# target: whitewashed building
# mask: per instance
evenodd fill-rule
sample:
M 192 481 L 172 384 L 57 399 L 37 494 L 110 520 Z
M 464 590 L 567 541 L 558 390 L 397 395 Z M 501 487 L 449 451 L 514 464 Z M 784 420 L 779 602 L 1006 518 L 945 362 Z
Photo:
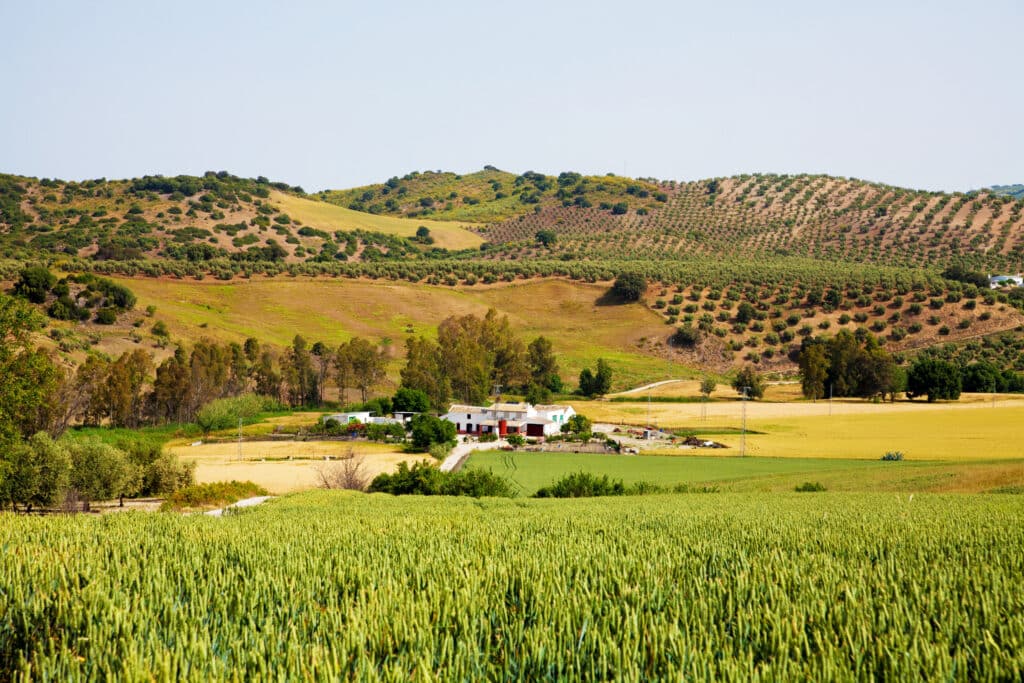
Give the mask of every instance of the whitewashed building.
M 530 437 L 541 437 L 554 435 L 561 432 L 561 427 L 576 413 L 570 405 L 533 405 L 526 403 L 504 402 L 492 404 L 490 407 L 455 404 L 441 418 L 454 423 L 458 433 L 472 435 L 495 434 L 501 437 L 511 434 L 519 434 Z
M 1024 287 L 1024 276 L 1018 274 L 1016 275 L 995 275 L 989 277 L 989 285 L 991 289 L 996 289 L 1004 287 Z

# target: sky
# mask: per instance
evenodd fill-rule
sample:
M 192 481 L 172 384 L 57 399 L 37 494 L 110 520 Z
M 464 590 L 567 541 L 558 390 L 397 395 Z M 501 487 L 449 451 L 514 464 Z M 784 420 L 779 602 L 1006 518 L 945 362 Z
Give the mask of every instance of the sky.
M 0 19 L 0 172 L 74 180 L 227 170 L 242 177 L 262 175 L 312 190 L 365 185 L 419 169 L 470 172 L 489 164 L 511 171 L 578 172 L 687 180 L 756 172 L 825 173 L 924 189 L 959 190 L 1024 182 L 1024 91 L 1022 79 L 1024 4 L 1018 0 L 962 2 L 857 1 L 692 2 L 401 2 L 302 1 L 53 2 L 1 0 Z

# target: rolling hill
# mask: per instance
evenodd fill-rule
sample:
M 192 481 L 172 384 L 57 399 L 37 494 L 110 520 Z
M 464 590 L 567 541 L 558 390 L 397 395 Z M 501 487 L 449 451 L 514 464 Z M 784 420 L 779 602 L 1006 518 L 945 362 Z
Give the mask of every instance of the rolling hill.
M 792 351 L 803 337 L 843 329 L 871 331 L 897 354 L 949 347 L 948 353 L 997 358 L 1003 366 L 1024 369 L 1019 347 L 1022 298 L 942 276 L 949 264 L 983 272 L 1020 272 L 1024 245 L 1024 202 L 992 192 L 949 194 L 925 192 L 830 176 L 747 175 L 682 183 L 605 176 L 513 174 L 489 168 L 473 174 L 415 173 L 364 188 L 308 194 L 287 184 L 226 174 L 71 182 L 0 175 L 0 279 L 11 281 L 25 262 L 41 263 L 61 272 L 90 272 L 110 276 L 136 291 L 141 306 L 153 305 L 181 344 L 204 335 L 238 341 L 251 335 L 282 346 L 296 333 L 334 343 L 354 334 L 391 339 L 397 355 L 406 332 L 428 330 L 447 314 L 489 303 L 527 329 L 539 329 L 562 344 L 570 374 L 601 356 L 618 360 L 622 381 L 657 379 L 692 368 L 722 372 L 743 362 L 785 373 L 793 371 Z M 145 320 L 130 314 L 111 327 L 87 323 L 55 323 L 49 342 L 73 362 L 89 349 L 114 354 L 146 341 Z M 639 304 L 612 306 L 602 294 L 617 275 L 631 270 L 643 274 L 651 285 Z M 671 337 L 678 325 L 699 329 L 700 344 Z M 611 333 L 621 315 L 630 334 Z M 210 275 L 221 283 L 196 283 Z

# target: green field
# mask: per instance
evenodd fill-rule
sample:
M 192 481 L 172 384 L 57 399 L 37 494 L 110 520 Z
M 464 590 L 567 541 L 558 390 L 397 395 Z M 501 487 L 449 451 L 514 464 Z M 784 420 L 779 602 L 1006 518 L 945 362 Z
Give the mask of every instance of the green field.
M 928 461 L 894 462 L 808 458 L 786 458 L 710 456 L 606 455 L 563 453 L 497 452 L 475 452 L 466 463 L 467 468 L 488 469 L 513 481 L 523 495 L 530 495 L 565 475 L 581 471 L 623 480 L 627 485 L 645 481 L 669 488 L 678 484 L 714 486 L 724 491 L 792 491 L 795 486 L 807 481 L 822 483 L 830 491 L 936 491 L 981 492 L 1014 488 L 1024 490 L 1024 459 L 957 463 Z
M 684 376 L 693 372 L 640 349 L 640 341 L 668 336 L 670 330 L 644 305 L 598 306 L 597 302 L 607 290 L 607 286 L 553 279 L 501 284 L 485 287 L 451 288 L 401 282 L 296 278 L 242 280 L 228 284 L 223 282 L 117 278 L 137 295 L 139 310 L 151 305 L 156 307 L 155 319 L 164 320 L 174 340 L 191 340 L 207 337 L 222 341 L 241 341 L 250 336 L 278 346 L 290 345 L 296 334 L 334 346 L 357 335 L 376 341 L 391 339 L 394 358 L 404 355 L 404 339 L 409 333 L 434 337 L 438 323 L 450 315 L 485 314 L 490 307 L 508 316 L 516 332 L 527 342 L 541 334 L 552 340 L 560 361 L 564 380 L 574 385 L 582 366 L 593 367 L 599 357 L 607 358 L 615 369 L 614 386 L 624 388 L 670 376 Z M 100 330 L 109 335 L 111 344 L 125 344 L 125 330 Z M 398 363 L 391 367 L 392 378 L 397 378 Z
M 1019 679 L 1024 672 L 1024 508 L 1017 497 L 835 494 L 698 494 L 562 501 L 442 499 L 320 492 L 291 496 L 221 519 L 158 513 L 65 517 L 0 516 L 0 680 L 340 680 L 682 680 L 879 680 Z

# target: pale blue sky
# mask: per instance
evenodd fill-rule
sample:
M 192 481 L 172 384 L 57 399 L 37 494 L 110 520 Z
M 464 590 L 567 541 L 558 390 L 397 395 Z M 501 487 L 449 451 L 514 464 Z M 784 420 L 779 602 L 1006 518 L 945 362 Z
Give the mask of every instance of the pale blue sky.
M 413 170 L 440 169 L 468 172 L 489 164 L 513 171 L 613 173 L 684 180 L 746 172 L 824 172 L 928 189 L 969 189 L 992 184 L 1024 182 L 1024 39 L 1024 4 L 1019 0 L 964 2 L 514 2 L 173 2 L 0 2 L 0 171 L 70 179 L 225 171 L 247 176 L 264 175 L 312 190 L 370 183 Z

